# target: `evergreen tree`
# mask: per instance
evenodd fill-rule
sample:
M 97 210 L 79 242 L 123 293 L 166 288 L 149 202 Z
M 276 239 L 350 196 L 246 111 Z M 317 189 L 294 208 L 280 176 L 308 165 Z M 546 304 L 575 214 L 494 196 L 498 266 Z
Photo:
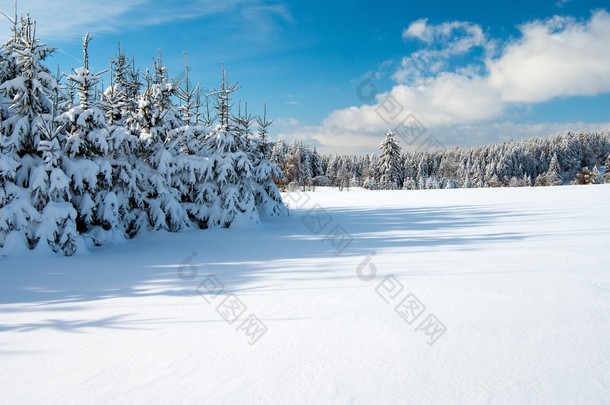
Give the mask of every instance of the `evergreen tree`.
M 582 166 L 582 149 L 578 139 L 574 134 L 568 133 L 559 141 L 561 152 L 558 157 L 561 161 L 561 167 L 565 168 L 567 175 L 571 178 L 575 176 L 577 172 L 579 172 Z
M 267 106 L 268 105 L 264 104 L 263 115 L 258 117 L 257 117 L 256 121 L 258 125 L 259 146 L 261 154 L 264 159 L 270 159 L 269 142 L 268 138 L 269 132 L 269 128 L 272 123 L 273 122 L 267 119 Z
M 230 111 L 232 107 L 231 100 L 231 94 L 238 90 L 240 87 L 238 83 L 230 85 L 228 81 L 228 76 L 223 64 L 222 69 L 222 78 L 220 88 L 215 90 L 210 94 L 216 98 L 216 103 L 214 107 L 217 112 L 217 115 L 220 121 L 220 125 L 228 129 L 231 122 L 231 115 Z
M 599 170 L 595 164 L 591 172 L 591 184 L 599 184 L 603 183 L 603 178 L 599 171 Z
M 322 160 L 320 156 L 315 147 L 314 147 L 313 151 L 311 155 L 310 164 L 311 162 L 311 171 L 314 178 L 319 177 L 317 176 L 322 176 L 324 173 L 322 166 Z
M 179 109 L 181 114 L 181 118 L 184 123 L 188 125 L 197 124 L 199 112 L 198 111 L 199 104 L 198 102 L 201 91 L 199 84 L 193 86 L 190 79 L 189 73 L 190 69 L 187 55 L 184 52 L 185 65 L 183 87 L 180 82 L 175 82 L 174 85 L 176 97 L 181 101 L 181 105 Z
M 31 204 L 28 190 L 16 185 L 16 174 L 20 164 L 18 160 L 12 158 L 9 153 L 5 153 L 4 148 L 0 148 L 0 247 L 4 246 L 11 232 L 15 232 L 15 237 L 21 240 L 16 243 L 22 243 L 28 246 L 28 242 L 34 240 L 34 236 L 30 229 L 30 223 L 38 217 L 38 213 Z
M 160 55 L 155 62 L 153 75 L 147 72 L 145 76 L 147 84 L 145 91 L 139 96 L 137 113 L 135 119 L 139 133 L 141 164 L 138 170 L 142 173 L 148 184 L 145 188 L 145 201 L 150 227 L 154 230 L 161 230 L 177 231 L 189 227 L 188 215 L 181 203 L 181 167 L 176 166 L 176 156 L 179 151 L 182 133 L 179 114 L 171 99 L 173 92 L 173 87 L 168 82 L 166 71 Z
M 63 153 L 59 141 L 62 127 L 56 128 L 54 123 L 50 122 L 47 127 L 43 128 L 44 138 L 40 141 L 39 149 L 42 154 L 44 164 L 38 167 L 33 176 L 32 183 L 33 194 L 37 196 L 36 201 L 40 204 L 37 208 L 42 211 L 36 232 L 36 236 L 39 240 L 39 246 L 46 243 L 53 252 L 62 252 L 67 256 L 73 255 L 82 244 L 82 240 L 78 233 L 76 226 L 77 213 L 71 202 L 70 181 L 62 168 Z
M 10 101 L 9 116 L 3 122 L 3 132 L 7 138 L 5 143 L 9 145 L 13 152 L 17 151 L 20 156 L 37 154 L 41 135 L 40 129 L 51 119 L 52 104 L 48 97 L 56 90 L 57 84 L 53 75 L 41 62 L 55 50 L 41 43 L 35 35 L 35 24 L 28 16 L 21 20 L 20 26 L 11 41 L 4 45 L 6 69 L 9 73 L 0 87 L 0 93 L 4 99 Z M 15 76 L 10 75 L 10 70 L 14 70 Z
M 38 148 L 42 137 L 42 130 L 52 119 L 52 103 L 48 97 L 55 91 L 57 85 L 53 76 L 41 62 L 54 51 L 40 42 L 35 34 L 35 23 L 27 16 L 17 23 L 16 16 L 13 22 L 13 37 L 2 46 L 2 82 L 0 86 L 0 98 L 2 102 L 2 123 L 0 141 L 0 182 L 2 186 L 0 193 L 0 245 L 4 245 L 12 232 L 16 233 L 15 238 L 25 242 L 30 249 L 36 245 L 37 239 L 35 229 L 41 215 L 35 207 L 42 208 L 45 197 L 41 194 L 32 199 L 31 190 L 33 177 L 42 162 Z
M 142 173 L 139 169 L 143 167 L 136 154 L 139 147 L 139 141 L 138 137 L 128 132 L 124 126 L 125 119 L 124 115 L 127 105 L 124 87 L 111 79 L 111 84 L 100 96 L 99 107 L 104 111 L 108 126 L 108 146 L 107 157 L 111 166 L 112 192 L 117 198 L 118 227 L 122 235 L 128 237 L 133 237 L 140 231 L 147 228 L 148 218 L 145 209 L 145 195 L 144 191 L 147 185 Z M 111 78 L 117 71 L 111 70 Z
M 204 195 L 201 199 L 203 213 L 202 217 L 207 227 L 229 227 L 236 221 L 244 220 L 258 222 L 258 215 L 254 192 L 253 166 L 247 153 L 239 148 L 239 143 L 237 134 L 226 127 L 218 125 L 208 136 L 205 142 L 205 146 L 208 156 L 208 164 L 205 175 L 206 184 L 203 191 Z
M 402 184 L 401 173 L 401 149 L 396 140 L 395 139 L 395 134 L 391 129 L 386 133 L 386 137 L 380 147 L 381 155 L 380 153 L 379 164 L 381 177 L 380 180 L 382 189 L 398 189 L 398 184 Z
M 561 173 L 561 168 L 560 170 L 557 154 L 555 153 L 552 158 L 550 163 L 549 168 L 546 174 L 546 179 L 547 185 L 552 186 L 558 186 L 563 184 Z
M 110 85 L 105 91 L 100 93 L 100 97 L 99 108 L 104 112 L 108 126 L 124 126 L 124 114 L 126 110 L 128 102 L 127 103 L 125 91 L 114 81 L 114 73 L 111 69 L 111 80 Z
M 208 157 L 203 183 L 199 188 L 196 207 L 191 206 L 191 215 L 195 216 L 208 227 L 229 227 L 236 222 L 249 221 L 258 222 L 260 214 L 267 215 L 282 215 L 287 212 L 272 178 L 279 178 L 281 173 L 277 167 L 265 159 L 258 145 L 257 140 L 252 137 L 251 126 L 254 120 L 247 112 L 247 105 L 242 115 L 241 109 L 236 117 L 231 117 L 231 94 L 239 88 L 237 84 L 230 85 L 223 65 L 222 79 L 220 89 L 213 92 L 217 100 L 215 106 L 221 123 L 208 134 L 204 142 L 204 155 Z
M 100 73 L 95 73 L 89 70 L 89 62 L 88 47 L 92 37 L 87 33 L 83 39 L 84 66 L 72 70 L 68 78 L 78 93 L 79 104 L 62 114 L 58 119 L 64 125 L 67 136 L 64 148 L 67 156 L 62 161 L 64 173 L 69 177 L 73 196 L 73 203 L 78 213 L 77 224 L 79 232 L 86 233 L 94 245 L 100 245 L 106 237 L 103 231 L 115 231 L 119 229 L 117 196 L 111 191 L 112 183 L 112 169 L 107 159 L 108 149 L 109 129 L 102 111 L 97 105 L 94 95 L 95 87 L 100 81 Z

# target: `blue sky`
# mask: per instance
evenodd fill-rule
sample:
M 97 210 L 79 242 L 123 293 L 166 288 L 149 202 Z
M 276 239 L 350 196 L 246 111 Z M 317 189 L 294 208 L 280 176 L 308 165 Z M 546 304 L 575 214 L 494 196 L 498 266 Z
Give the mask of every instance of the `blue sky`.
M 80 65 L 82 36 L 87 30 L 93 34 L 91 68 L 104 70 L 120 42 L 123 49 L 135 56 L 138 67 L 146 68 L 160 48 L 173 76 L 179 76 L 183 69 L 183 51 L 188 53 L 193 76 L 209 90 L 219 83 L 221 62 L 225 64 L 231 78 L 244 86 L 236 96 L 249 103 L 250 112 L 259 113 L 265 101 L 274 120 L 273 136 L 306 141 L 326 152 L 360 153 L 375 152 L 387 129 L 405 128 L 403 124 L 417 122 L 424 129 L 420 138 L 402 138 L 403 149 L 418 149 L 429 135 L 446 147 L 477 144 L 558 133 L 567 130 L 610 128 L 610 17 L 603 1 L 560 0 L 483 2 L 479 1 L 312 1 L 224 0 L 186 0 L 178 2 L 151 0 L 118 0 L 98 1 L 56 0 L 51 3 L 39 0 L 21 0 L 20 12 L 30 12 L 38 22 L 38 35 L 59 50 L 48 65 L 60 64 L 63 72 Z M 12 1 L 2 0 L 2 12 L 12 13 Z M 5 21 L 1 30 L 6 38 L 9 26 Z

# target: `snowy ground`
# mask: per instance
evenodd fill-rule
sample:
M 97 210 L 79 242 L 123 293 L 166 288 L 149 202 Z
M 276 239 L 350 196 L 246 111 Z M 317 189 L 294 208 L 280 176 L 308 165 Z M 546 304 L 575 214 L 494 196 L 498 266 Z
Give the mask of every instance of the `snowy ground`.
M 291 217 L 271 220 L 258 227 L 143 236 L 119 246 L 105 246 L 89 255 L 69 258 L 8 255 L 0 261 L 0 404 L 158 403 L 242 403 L 246 404 L 351 403 L 490 403 L 607 404 L 610 395 L 610 185 L 573 187 L 380 192 L 319 190 L 314 193 L 285 195 L 291 206 Z

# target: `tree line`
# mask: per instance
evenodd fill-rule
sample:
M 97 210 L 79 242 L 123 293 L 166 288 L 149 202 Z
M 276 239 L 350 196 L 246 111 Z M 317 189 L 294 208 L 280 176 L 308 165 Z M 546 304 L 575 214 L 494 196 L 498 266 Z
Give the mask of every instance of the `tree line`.
M 551 186 L 569 184 L 592 184 L 610 182 L 610 134 L 606 132 L 570 132 L 555 136 L 506 142 L 474 147 L 457 147 L 445 150 L 402 152 L 400 141 L 393 131 L 388 131 L 381 144 L 378 154 L 357 155 L 319 154 L 316 149 L 297 141 L 287 144 L 281 141 L 274 144 L 269 159 L 281 168 L 284 173 L 278 183 L 282 189 L 309 188 L 317 186 L 362 187 L 373 190 L 405 189 L 409 190 L 455 188 Z

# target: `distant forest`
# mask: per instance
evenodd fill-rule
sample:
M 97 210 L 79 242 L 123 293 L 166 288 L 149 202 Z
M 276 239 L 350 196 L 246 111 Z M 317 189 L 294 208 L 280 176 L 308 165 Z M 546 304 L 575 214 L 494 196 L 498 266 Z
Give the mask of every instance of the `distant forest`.
M 315 149 L 299 142 L 287 144 L 281 141 L 272 146 L 269 160 L 282 169 L 283 176 L 278 182 L 281 189 L 311 189 L 317 186 L 334 186 L 342 188 L 361 187 L 373 190 L 380 189 L 426 189 L 547 186 L 571 184 L 596 184 L 610 181 L 610 134 L 606 132 L 571 132 L 561 135 L 500 143 L 469 148 L 459 147 L 447 150 L 408 152 L 403 153 L 394 131 L 388 131 L 378 154 L 369 154 L 364 156 L 348 155 L 321 155 Z

